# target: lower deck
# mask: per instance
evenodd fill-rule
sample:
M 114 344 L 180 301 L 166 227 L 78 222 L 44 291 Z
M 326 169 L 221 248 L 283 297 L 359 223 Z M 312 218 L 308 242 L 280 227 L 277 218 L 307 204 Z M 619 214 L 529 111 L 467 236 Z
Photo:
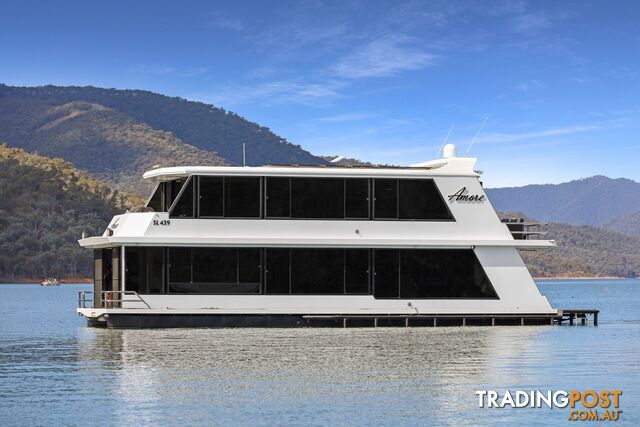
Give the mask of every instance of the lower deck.
M 122 328 L 217 328 L 240 327 L 267 328 L 320 327 L 348 328 L 409 327 L 474 326 L 524 326 L 535 325 L 574 324 L 574 319 L 584 326 L 589 323 L 588 316 L 592 316 L 594 326 L 598 326 L 598 310 L 560 310 L 556 313 L 542 314 L 459 314 L 436 315 L 424 314 L 401 315 L 383 314 L 354 315 L 334 314 L 323 315 L 277 314 L 231 314 L 191 313 L 109 313 L 97 318 L 88 318 L 88 325 L 95 327 Z

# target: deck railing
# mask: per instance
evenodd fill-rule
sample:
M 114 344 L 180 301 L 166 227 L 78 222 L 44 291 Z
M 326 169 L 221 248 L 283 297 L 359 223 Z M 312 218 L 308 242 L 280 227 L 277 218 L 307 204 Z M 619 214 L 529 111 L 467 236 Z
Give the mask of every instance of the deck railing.
M 121 306 L 122 303 L 143 303 L 147 308 L 151 308 L 147 302 L 135 291 L 101 291 L 101 308 L 115 308 Z M 78 291 L 78 307 L 81 308 L 92 308 L 95 300 L 95 292 L 91 291 Z M 133 297 L 135 298 L 127 298 L 127 296 Z M 87 307 L 87 303 L 91 304 Z

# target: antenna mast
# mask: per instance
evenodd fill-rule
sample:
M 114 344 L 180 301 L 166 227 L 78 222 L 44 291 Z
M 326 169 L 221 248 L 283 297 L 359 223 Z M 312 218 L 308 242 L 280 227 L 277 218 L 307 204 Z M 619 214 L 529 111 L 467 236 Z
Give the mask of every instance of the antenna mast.
M 482 130 L 488 118 L 488 115 L 487 115 L 484 120 L 482 124 L 478 130 L 472 141 L 467 149 L 464 154 L 465 156 L 465 158 L 467 154 L 475 142 L 477 138 Z
M 242 144 L 243 154 L 243 166 L 246 166 L 246 143 L 244 143 Z

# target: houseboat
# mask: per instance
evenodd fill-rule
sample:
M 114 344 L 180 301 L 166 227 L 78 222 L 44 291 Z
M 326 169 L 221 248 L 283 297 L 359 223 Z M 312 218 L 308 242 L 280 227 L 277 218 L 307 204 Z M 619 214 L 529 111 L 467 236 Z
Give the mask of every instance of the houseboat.
M 178 327 L 283 327 L 326 326 L 351 327 L 524 324 L 550 324 L 560 315 L 539 291 L 518 251 L 554 247 L 555 242 L 520 228 L 514 233 L 499 217 L 484 192 L 475 158 L 458 157 L 454 145 L 445 146 L 443 158 L 406 167 L 275 166 L 247 167 L 193 166 L 157 168 L 143 175 L 156 186 L 145 207 L 113 217 L 102 236 L 82 238 L 78 244 L 94 251 L 94 292 L 81 292 L 78 311 L 91 325 L 117 328 Z

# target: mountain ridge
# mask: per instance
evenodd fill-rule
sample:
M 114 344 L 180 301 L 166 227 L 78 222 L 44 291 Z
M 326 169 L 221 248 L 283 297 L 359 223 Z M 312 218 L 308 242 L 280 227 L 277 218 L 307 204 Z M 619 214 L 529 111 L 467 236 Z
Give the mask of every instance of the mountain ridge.
M 277 135 L 268 128 L 248 120 L 237 114 L 212 105 L 137 89 L 112 89 L 89 86 L 59 86 L 49 85 L 34 87 L 17 87 L 0 84 L 0 100 L 4 97 L 17 97 L 24 100 L 46 100 L 66 103 L 79 100 L 103 105 L 119 111 L 136 120 L 146 123 L 155 128 L 169 131 L 186 143 L 201 149 L 214 152 L 233 164 L 242 164 L 242 143 L 247 145 L 247 165 L 257 165 L 272 163 L 325 164 L 324 160 Z
M 534 184 L 518 187 L 488 188 L 486 192 L 494 207 L 500 211 L 520 211 L 541 221 L 551 221 L 560 223 L 575 224 L 602 225 L 619 216 L 625 215 L 640 210 L 640 183 L 626 178 L 618 178 L 614 179 L 601 175 L 597 175 L 558 184 Z

